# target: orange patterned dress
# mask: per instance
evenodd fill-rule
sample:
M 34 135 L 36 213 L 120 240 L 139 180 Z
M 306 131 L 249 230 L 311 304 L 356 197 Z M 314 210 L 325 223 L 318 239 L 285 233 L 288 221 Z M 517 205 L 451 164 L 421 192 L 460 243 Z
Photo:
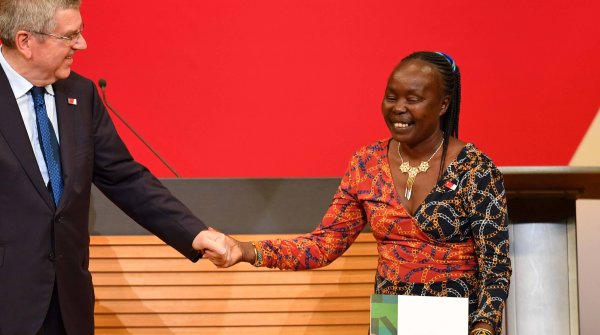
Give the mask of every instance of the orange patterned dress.
M 296 270 L 313 269 L 329 264 L 345 252 L 368 223 L 377 241 L 379 258 L 374 291 L 381 294 L 395 294 L 469 297 L 470 323 L 485 322 L 496 328 L 496 334 L 500 334 L 502 313 L 508 293 L 511 268 L 508 256 L 509 246 L 505 192 L 501 173 L 488 157 L 471 144 L 465 146 L 412 216 L 401 203 L 393 183 L 387 155 L 390 139 L 361 148 L 353 157 L 328 210 L 319 226 L 311 233 L 289 240 L 269 240 L 257 242 L 257 247 L 263 256 L 263 264 L 269 267 Z

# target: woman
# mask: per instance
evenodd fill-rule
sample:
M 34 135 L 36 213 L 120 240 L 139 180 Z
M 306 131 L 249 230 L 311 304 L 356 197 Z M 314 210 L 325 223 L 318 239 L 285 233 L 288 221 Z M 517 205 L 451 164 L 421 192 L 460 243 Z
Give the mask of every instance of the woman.
M 311 269 L 327 265 L 346 251 L 367 223 L 371 225 L 378 247 L 378 267 L 375 280 L 375 293 L 382 294 L 452 296 L 469 297 L 470 328 L 472 335 L 500 334 L 502 313 L 509 289 L 510 267 L 506 204 L 502 175 L 490 159 L 472 144 L 458 140 L 458 119 L 460 108 L 460 71 L 452 59 L 441 52 L 416 52 L 403 59 L 389 77 L 382 105 L 383 116 L 392 137 L 361 148 L 353 157 L 322 223 L 311 233 L 289 240 L 268 240 L 256 242 L 239 242 L 227 236 L 228 252 L 223 256 L 207 250 L 206 254 L 217 266 L 228 267 L 241 261 L 263 266 L 297 270 Z

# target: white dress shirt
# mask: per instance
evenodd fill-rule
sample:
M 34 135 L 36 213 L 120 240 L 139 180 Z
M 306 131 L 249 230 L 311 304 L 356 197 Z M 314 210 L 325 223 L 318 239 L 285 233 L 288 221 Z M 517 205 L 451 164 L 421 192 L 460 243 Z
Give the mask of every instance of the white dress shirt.
M 45 184 L 48 185 L 49 179 L 46 165 L 40 143 L 37 129 L 36 116 L 33 99 L 30 91 L 33 85 L 18 73 L 9 65 L 2 52 L 2 46 L 0 46 L 0 64 L 6 75 L 13 92 L 21 114 L 27 133 L 29 139 L 41 173 Z M 60 142 L 58 131 L 58 124 L 54 94 L 52 85 L 46 85 L 45 103 L 47 113 L 53 127 L 58 141 Z

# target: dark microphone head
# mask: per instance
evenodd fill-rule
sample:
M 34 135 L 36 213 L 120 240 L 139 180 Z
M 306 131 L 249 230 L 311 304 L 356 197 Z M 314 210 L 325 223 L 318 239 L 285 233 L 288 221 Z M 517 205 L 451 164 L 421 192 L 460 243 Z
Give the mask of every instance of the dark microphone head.
M 100 80 L 99 78 L 98 84 L 101 89 L 104 89 L 105 88 L 107 84 L 106 80 L 101 78 Z

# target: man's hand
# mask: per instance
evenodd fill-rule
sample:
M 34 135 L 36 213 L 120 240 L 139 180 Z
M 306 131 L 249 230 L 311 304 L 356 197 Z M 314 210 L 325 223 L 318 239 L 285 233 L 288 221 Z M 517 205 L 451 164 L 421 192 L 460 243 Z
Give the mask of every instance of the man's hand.
M 203 253 L 210 250 L 218 254 L 224 254 L 227 252 L 225 242 L 225 235 L 210 228 L 208 230 L 204 230 L 199 233 L 194 239 L 192 243 L 192 247 L 196 250 L 202 251 Z
M 192 245 L 194 249 L 202 251 L 204 255 L 204 258 L 208 258 L 214 264 L 218 267 L 226 268 L 239 263 L 242 259 L 243 254 L 241 245 L 242 243 L 224 234 L 209 227 L 209 229 L 200 232 L 194 240 Z

